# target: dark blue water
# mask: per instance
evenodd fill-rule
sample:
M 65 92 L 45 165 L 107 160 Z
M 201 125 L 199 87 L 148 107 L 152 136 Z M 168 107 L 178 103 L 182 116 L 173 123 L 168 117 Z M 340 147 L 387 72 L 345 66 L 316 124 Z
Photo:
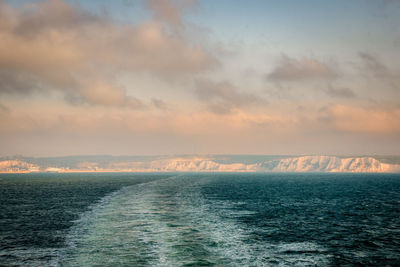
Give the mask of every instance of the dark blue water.
M 133 185 L 167 177 L 172 175 L 148 174 L 135 175 L 120 173 L 106 174 L 108 173 L 92 174 L 0 174 L 0 266 L 40 266 L 48 264 L 58 256 L 59 249 L 65 247 L 65 238 L 69 229 L 84 211 L 88 210 L 89 205 L 100 201 L 104 196 L 125 186 Z
M 391 174 L 157 174 L 30 174 L 26 175 L 0 175 L 0 266 L 272 266 L 355 266 L 400 266 L 400 175 Z

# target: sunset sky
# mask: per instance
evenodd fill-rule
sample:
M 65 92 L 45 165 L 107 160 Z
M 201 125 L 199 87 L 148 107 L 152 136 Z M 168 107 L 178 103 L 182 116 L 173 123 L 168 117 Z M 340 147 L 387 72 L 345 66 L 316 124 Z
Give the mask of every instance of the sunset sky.
M 302 0 L 263 1 L 251 0 L 158 0 L 140 1 L 118 0 L 68 1 L 54 0 L 36 1 L 0 0 L 0 156 L 22 155 L 31 156 L 89 155 L 96 154 L 127 155 L 190 154 L 330 154 L 335 155 L 400 154 L 400 1 L 379 0 Z

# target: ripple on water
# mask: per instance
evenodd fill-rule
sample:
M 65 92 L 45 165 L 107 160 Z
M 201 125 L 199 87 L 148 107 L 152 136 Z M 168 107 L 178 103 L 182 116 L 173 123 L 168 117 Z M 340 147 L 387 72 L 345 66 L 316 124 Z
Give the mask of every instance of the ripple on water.
M 195 179 L 191 177 L 176 177 L 135 186 L 127 187 L 105 198 L 82 217 L 71 230 L 68 239 L 69 246 L 60 260 L 62 266 L 91 266 L 95 265 L 110 266 L 116 265 L 127 266 L 198 266 L 223 265 L 236 266 L 291 265 L 295 266 L 312 265 L 325 265 L 329 263 L 329 256 L 324 248 L 311 242 L 284 243 L 274 244 L 261 240 L 257 241 L 252 239 L 254 229 L 239 223 L 237 218 L 254 215 L 254 211 L 242 209 L 237 209 L 237 203 L 224 199 L 206 199 L 201 191 L 202 184 L 207 183 L 207 179 Z

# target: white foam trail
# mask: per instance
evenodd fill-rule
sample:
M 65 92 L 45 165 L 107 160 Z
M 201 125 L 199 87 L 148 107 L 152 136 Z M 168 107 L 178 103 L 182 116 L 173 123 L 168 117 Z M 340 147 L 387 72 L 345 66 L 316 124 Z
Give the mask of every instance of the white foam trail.
M 129 186 L 109 195 L 83 215 L 72 229 L 67 239 L 69 245 L 60 261 L 61 266 L 180 266 L 184 265 L 253 266 L 285 265 L 300 266 L 313 264 L 322 265 L 329 264 L 328 258 L 317 257 L 315 251 L 324 251 L 321 247 L 309 242 L 274 244 L 263 241 L 256 241 L 251 238 L 253 231 L 248 225 L 239 224 L 236 218 L 240 216 L 249 216 L 253 214 L 251 211 L 235 209 L 236 205 L 241 205 L 228 200 L 204 198 L 200 189 L 214 178 L 186 176 L 178 176 L 133 186 Z
M 244 210 L 237 210 L 236 206 L 244 203 L 234 203 L 229 200 L 217 199 L 207 200 L 201 197 L 199 190 L 192 187 L 191 190 L 184 190 L 182 199 L 190 200 L 191 204 L 185 203 L 184 207 L 192 207 L 193 220 L 197 221 L 198 229 L 203 232 L 209 233 L 209 238 L 216 244 L 212 248 L 219 257 L 218 264 L 232 266 L 269 266 L 273 265 L 284 266 L 301 266 L 320 265 L 329 265 L 329 259 L 321 256 L 316 256 L 314 252 L 319 251 L 324 251 L 324 248 L 311 242 L 284 243 L 278 244 L 268 243 L 264 241 L 256 241 L 251 238 L 254 230 L 247 225 L 239 224 L 236 219 L 239 216 L 253 215 L 254 211 Z M 308 255 L 303 252 L 309 252 Z

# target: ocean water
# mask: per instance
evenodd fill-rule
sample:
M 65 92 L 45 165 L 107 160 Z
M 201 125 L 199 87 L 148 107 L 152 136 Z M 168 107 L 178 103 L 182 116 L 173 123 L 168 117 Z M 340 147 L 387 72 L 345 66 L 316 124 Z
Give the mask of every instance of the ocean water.
M 0 175 L 0 266 L 339 266 L 400 266 L 400 174 L 299 174 L 292 173 L 272 174 L 186 174 L 151 174 L 103 173 L 99 174 L 26 174 Z

